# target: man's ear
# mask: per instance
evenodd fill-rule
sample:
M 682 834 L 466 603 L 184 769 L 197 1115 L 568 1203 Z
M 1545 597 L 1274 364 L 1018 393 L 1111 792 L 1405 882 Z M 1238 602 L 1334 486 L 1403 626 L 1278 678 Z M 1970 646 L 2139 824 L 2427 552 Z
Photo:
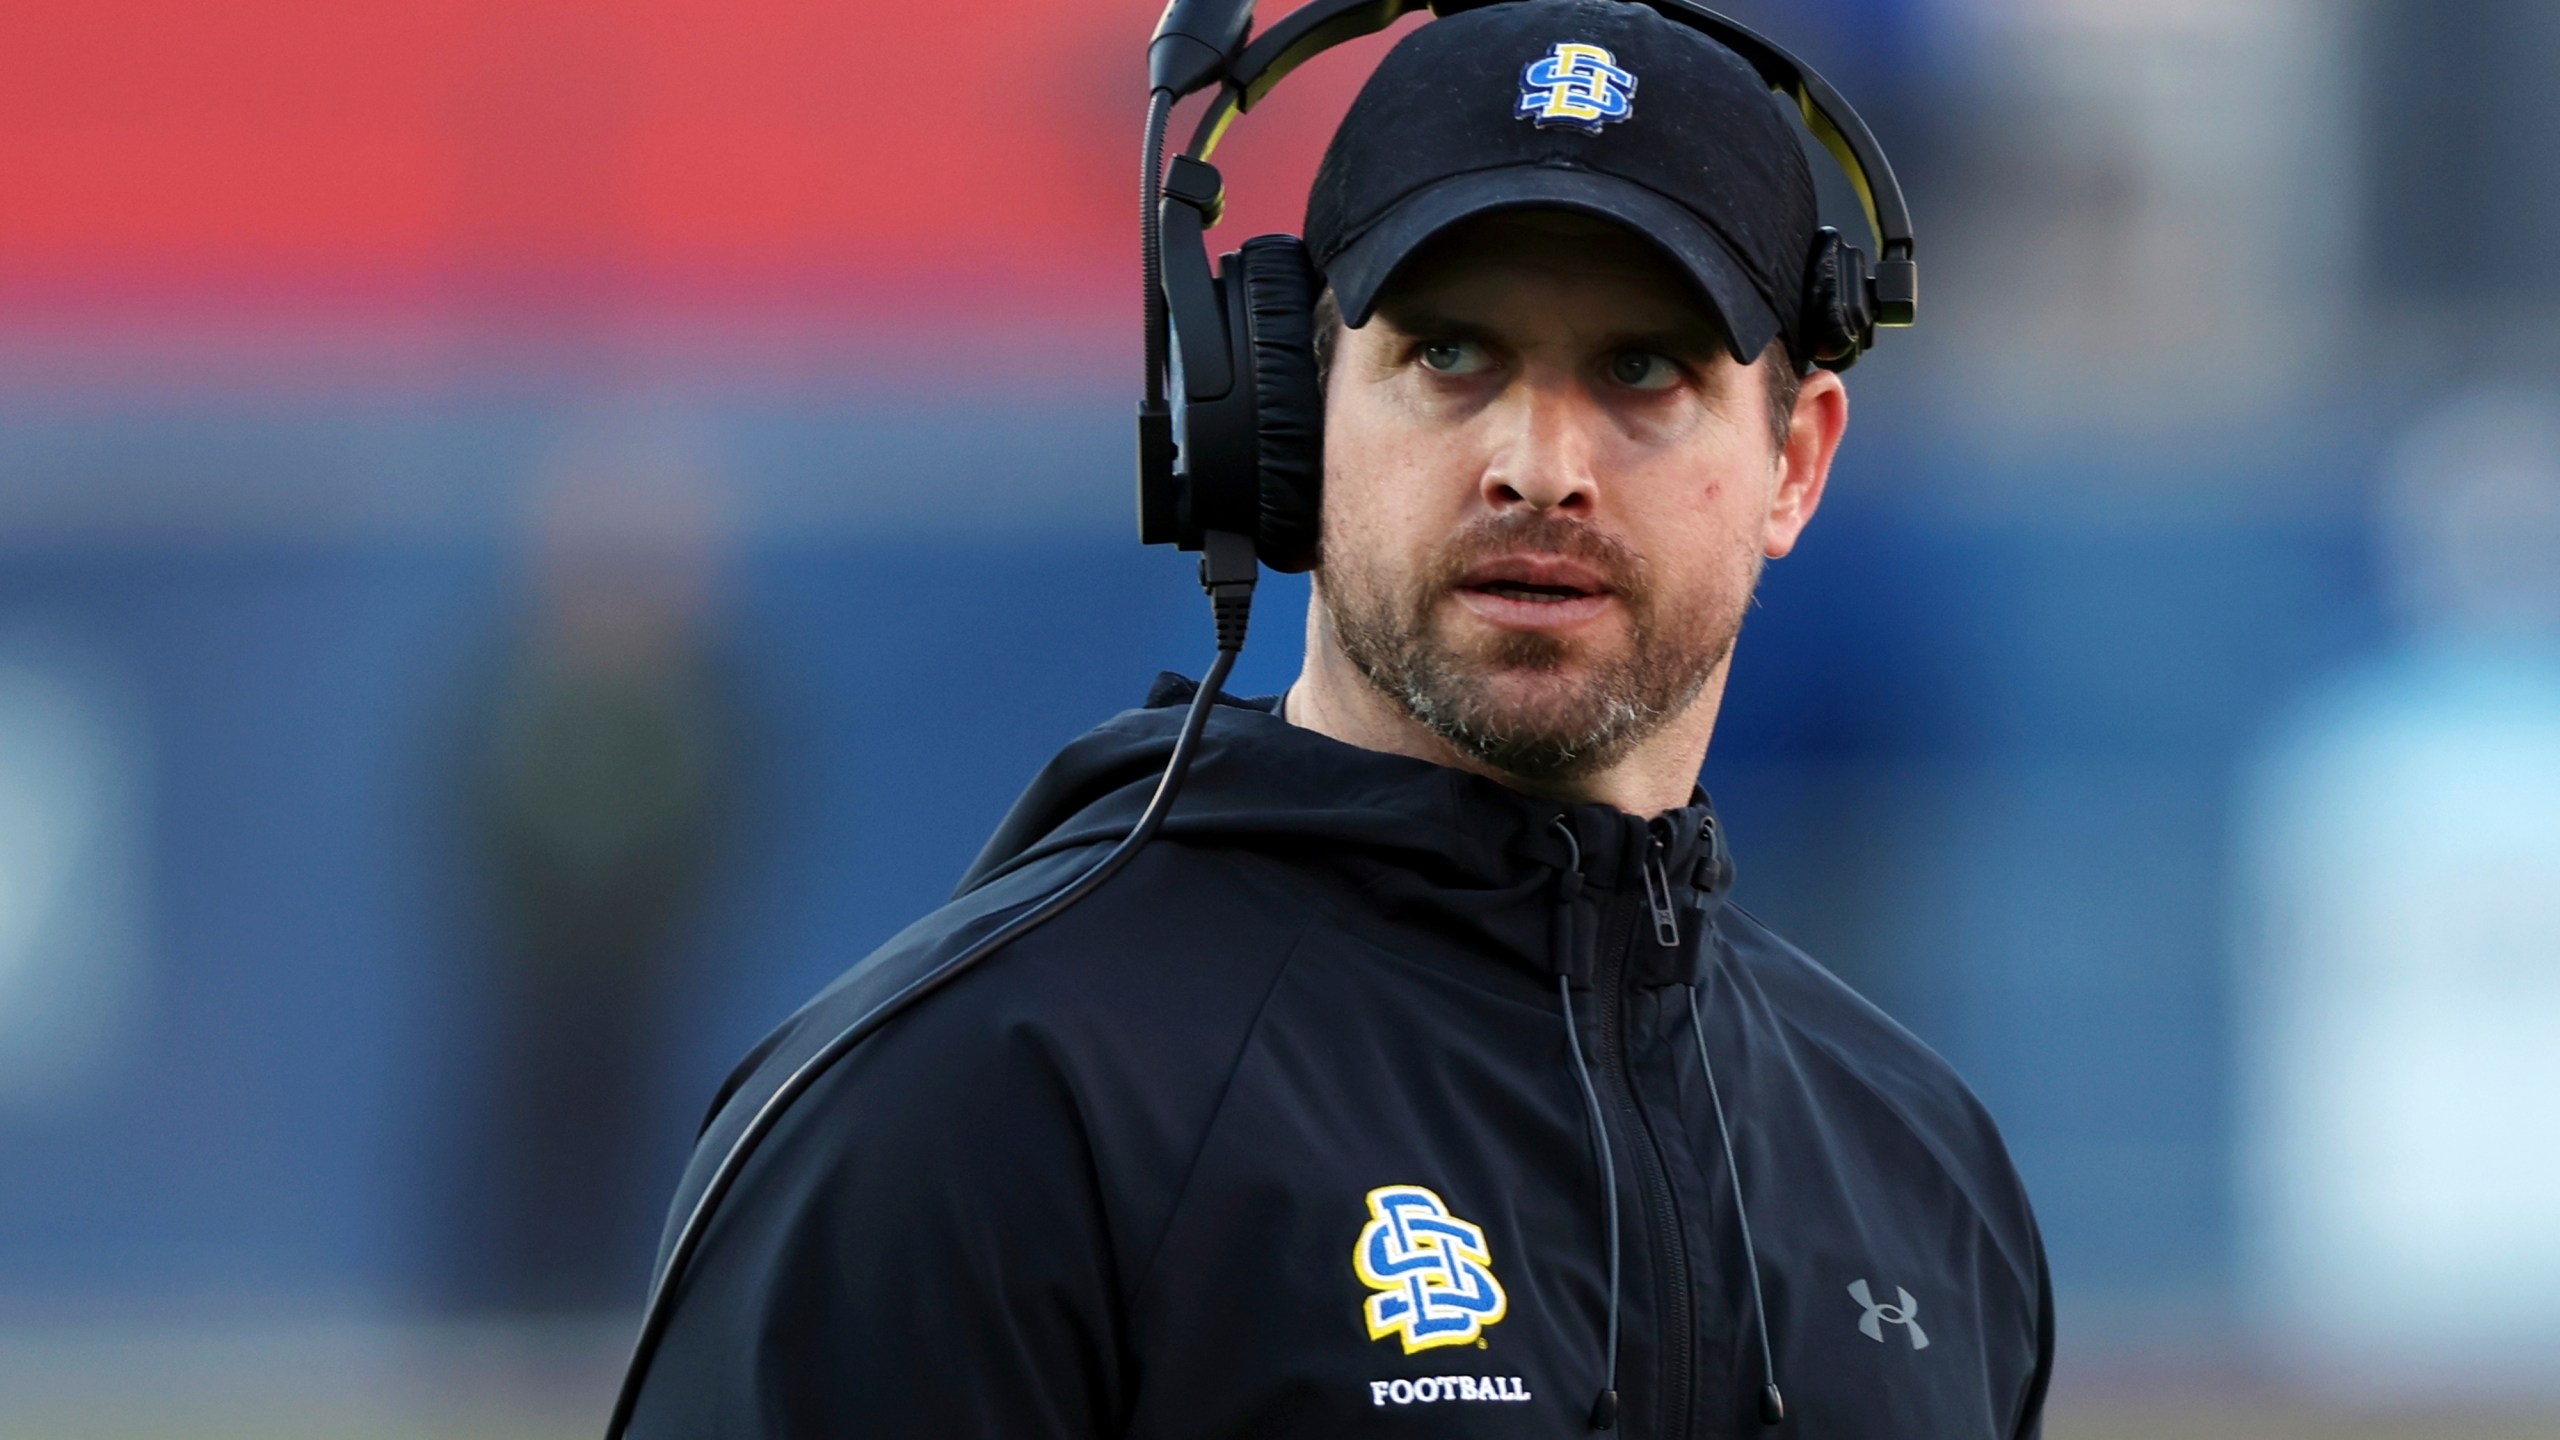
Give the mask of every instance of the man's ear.
M 1803 380 L 1797 392 L 1785 442 L 1778 457 L 1778 473 L 1764 529 L 1764 554 L 1772 560 L 1789 554 L 1822 501 L 1830 469 L 1848 422 L 1848 397 L 1840 376 L 1819 368 Z M 1774 356 L 1759 363 L 1776 363 Z

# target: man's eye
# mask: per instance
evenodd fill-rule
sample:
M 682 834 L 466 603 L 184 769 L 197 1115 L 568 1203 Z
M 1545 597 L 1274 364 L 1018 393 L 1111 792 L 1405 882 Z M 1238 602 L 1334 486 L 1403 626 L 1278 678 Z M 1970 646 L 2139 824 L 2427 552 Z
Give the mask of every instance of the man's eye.
M 1680 380 L 1679 368 L 1674 361 L 1658 353 L 1624 349 L 1612 356 L 1609 363 L 1610 378 L 1620 385 L 1641 390 L 1658 390 L 1670 388 Z
M 1419 358 L 1426 367 L 1438 373 L 1453 375 L 1474 374 L 1486 368 L 1488 359 L 1482 345 L 1463 339 L 1425 342 L 1419 349 Z

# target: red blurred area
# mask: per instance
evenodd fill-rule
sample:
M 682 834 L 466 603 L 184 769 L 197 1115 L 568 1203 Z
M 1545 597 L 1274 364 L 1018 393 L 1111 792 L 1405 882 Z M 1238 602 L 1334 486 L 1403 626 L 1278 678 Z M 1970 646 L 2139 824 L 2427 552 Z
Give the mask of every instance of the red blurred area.
M 19 312 L 213 301 L 291 307 L 297 299 L 434 299 L 589 311 L 658 305 L 924 307 L 977 317 L 1097 315 L 1123 306 L 1134 283 L 1136 157 L 1143 47 L 1158 9 L 1153 0 L 1053 0 L 1006 6 L 823 0 L 86 0 L 76 5 L 18 7 L 0 47 L 0 299 Z M 1322 143 L 1381 41 L 1313 64 L 1230 140 L 1231 237 L 1295 226 Z

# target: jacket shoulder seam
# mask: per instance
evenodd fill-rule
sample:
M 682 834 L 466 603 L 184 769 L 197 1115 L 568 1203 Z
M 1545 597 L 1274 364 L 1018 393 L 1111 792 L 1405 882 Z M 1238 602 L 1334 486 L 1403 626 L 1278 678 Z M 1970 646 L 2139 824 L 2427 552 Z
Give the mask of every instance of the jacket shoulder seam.
M 1226 1108 L 1235 1091 L 1237 1078 L 1281 985 L 1296 963 L 1316 922 L 1311 918 L 1293 938 L 1287 954 L 1274 970 L 1249 1022 L 1243 1027 L 1216 1100 L 1202 1126 L 1182 1176 L 1166 1208 L 1159 1232 L 1150 1246 L 1130 1292 L 1132 1302 L 1146 1294 L 1153 1281 L 1155 1267 L 1189 1195 L 1212 1137 L 1217 1133 Z

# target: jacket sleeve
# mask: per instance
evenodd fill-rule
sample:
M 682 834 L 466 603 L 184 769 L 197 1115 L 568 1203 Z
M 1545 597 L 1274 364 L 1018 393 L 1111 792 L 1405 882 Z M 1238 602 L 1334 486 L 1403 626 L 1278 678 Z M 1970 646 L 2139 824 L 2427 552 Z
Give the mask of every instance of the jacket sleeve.
M 2055 1309 L 2050 1268 L 2039 1229 L 2032 1235 L 2037 1281 L 2036 1355 L 2034 1367 L 2020 1404 L 2019 1417 L 2014 1430 L 2014 1440 L 2042 1440 L 2044 1413 L 2055 1355 Z
M 1066 1073 L 1032 1033 L 927 1005 L 858 1048 L 794 1105 L 739 1178 L 699 1250 L 635 1412 L 634 1440 L 818 1440 L 990 1436 L 1064 1440 L 1118 1433 L 1123 1412 L 1116 1271 L 1094 1159 Z M 697 1175 L 718 1156 L 697 1155 Z

